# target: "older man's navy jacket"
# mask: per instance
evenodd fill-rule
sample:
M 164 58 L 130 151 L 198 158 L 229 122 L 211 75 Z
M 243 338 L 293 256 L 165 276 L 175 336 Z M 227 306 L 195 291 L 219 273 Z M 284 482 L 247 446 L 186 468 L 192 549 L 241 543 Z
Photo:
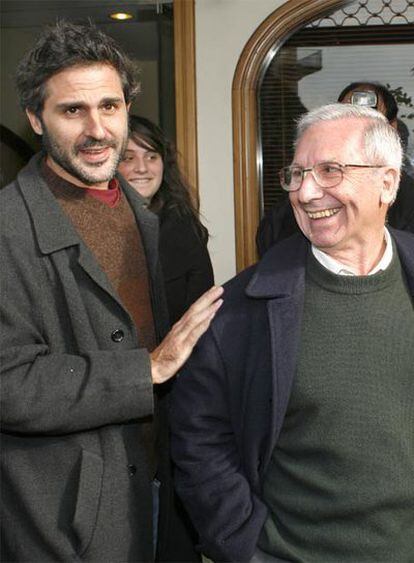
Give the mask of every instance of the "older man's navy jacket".
M 253 553 L 268 511 L 261 499 L 261 486 L 284 419 L 296 369 L 304 298 L 306 258 L 311 244 L 301 235 L 295 235 L 271 248 L 259 264 L 243 272 L 225 285 L 224 303 L 207 333 L 200 341 L 191 358 L 175 384 L 172 408 L 172 437 L 173 457 L 177 465 L 176 486 L 201 536 L 200 550 L 216 561 L 248 561 Z M 414 299 L 414 234 L 391 230 L 407 280 L 408 290 Z

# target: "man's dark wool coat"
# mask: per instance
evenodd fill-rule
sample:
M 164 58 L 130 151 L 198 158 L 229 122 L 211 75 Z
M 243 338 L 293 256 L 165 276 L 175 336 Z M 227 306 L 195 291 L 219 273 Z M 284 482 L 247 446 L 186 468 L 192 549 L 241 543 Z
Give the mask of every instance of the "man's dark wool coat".
M 201 550 L 215 561 L 249 562 L 268 512 L 261 495 L 262 484 L 283 423 L 293 382 L 298 354 L 305 287 L 305 267 L 310 245 L 303 235 L 297 234 L 273 246 L 258 264 L 241 273 L 225 285 L 224 302 L 206 334 L 200 339 L 189 361 L 177 379 L 173 392 L 171 418 L 173 459 L 177 462 L 176 483 L 177 489 L 201 537 Z M 414 299 L 414 234 L 390 229 L 406 277 L 408 290 Z
M 2 561 L 97 561 L 101 562 L 148 561 L 153 560 L 152 529 L 152 478 L 147 461 L 147 452 L 139 438 L 140 421 L 150 420 L 154 411 L 154 396 L 148 351 L 140 347 L 135 325 L 92 254 L 82 241 L 39 174 L 39 155 L 20 172 L 16 181 L 0 192 L 2 240 L 2 346 L 1 406 L 2 426 Z M 158 262 L 158 222 L 155 216 L 144 208 L 143 201 L 130 186 L 121 180 L 122 189 L 132 208 L 141 232 L 151 284 L 151 296 L 158 341 L 165 335 L 168 325 L 165 300 Z M 162 552 L 168 536 L 169 469 L 166 421 L 163 417 L 165 397 L 159 397 L 160 477 L 163 490 L 159 534 L 159 558 L 168 561 L 172 554 Z

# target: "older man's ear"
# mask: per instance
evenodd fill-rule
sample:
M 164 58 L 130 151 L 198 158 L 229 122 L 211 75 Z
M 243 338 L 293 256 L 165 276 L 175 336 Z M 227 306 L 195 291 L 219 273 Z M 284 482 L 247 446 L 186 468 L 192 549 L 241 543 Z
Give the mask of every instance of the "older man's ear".
M 383 185 L 381 189 L 381 194 L 380 199 L 383 204 L 391 205 L 395 200 L 397 193 L 400 176 L 399 171 L 393 168 L 389 168 L 384 171 L 383 181 Z

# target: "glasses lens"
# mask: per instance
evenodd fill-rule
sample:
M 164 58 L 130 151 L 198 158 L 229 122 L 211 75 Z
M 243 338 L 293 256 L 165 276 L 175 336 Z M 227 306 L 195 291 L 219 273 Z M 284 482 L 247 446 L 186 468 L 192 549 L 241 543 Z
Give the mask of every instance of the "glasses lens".
M 325 162 L 316 164 L 313 169 L 316 177 L 317 182 L 323 187 L 331 187 L 335 186 L 341 182 L 343 176 L 342 171 L 342 167 L 338 163 L 332 162 Z
M 281 169 L 280 174 L 280 178 L 281 184 L 284 189 L 288 191 L 294 191 L 300 188 L 302 180 L 303 173 L 302 168 L 294 166 L 289 166 Z

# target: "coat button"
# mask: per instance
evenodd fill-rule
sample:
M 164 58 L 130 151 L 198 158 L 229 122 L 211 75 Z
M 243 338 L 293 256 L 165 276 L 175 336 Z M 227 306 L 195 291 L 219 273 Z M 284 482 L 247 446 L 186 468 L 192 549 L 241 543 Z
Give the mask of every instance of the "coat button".
M 128 464 L 127 467 L 128 471 L 130 476 L 134 476 L 136 474 L 137 468 L 134 464 Z
M 124 338 L 124 333 L 121 329 L 117 329 L 113 331 L 111 335 L 111 339 L 115 342 L 121 342 Z

